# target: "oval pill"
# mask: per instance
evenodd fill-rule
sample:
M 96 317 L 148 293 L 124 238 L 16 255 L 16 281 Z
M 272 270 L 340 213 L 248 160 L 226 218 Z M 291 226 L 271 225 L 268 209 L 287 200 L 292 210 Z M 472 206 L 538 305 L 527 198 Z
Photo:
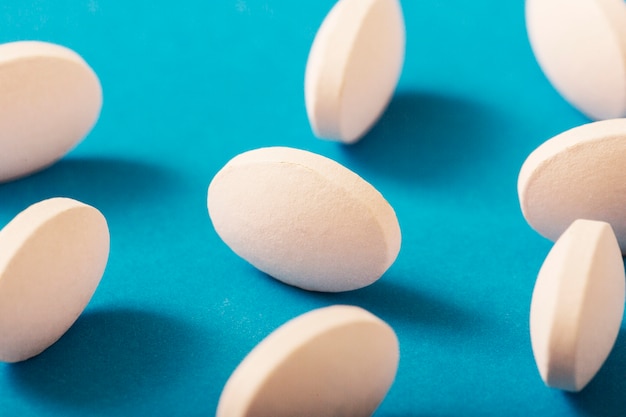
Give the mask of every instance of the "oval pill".
M 209 186 L 207 203 L 209 214 L 216 232 L 234 252 L 262 271 L 285 283 L 309 290 L 334 292 L 351 290 L 367 286 L 380 278 L 396 259 L 400 248 L 401 238 L 400 229 L 394 210 L 377 190 L 356 174 L 334 161 L 313 153 L 292 148 L 273 147 L 258 149 L 240 154 L 227 163 L 216 175 Z
M 622 252 L 626 252 L 626 169 L 626 119 L 612 119 L 587 124 L 569 130 L 558 135 L 542 144 L 529 155 L 521 168 L 518 180 L 518 192 L 521 208 L 526 221 L 540 234 L 555 241 L 574 220 L 581 218 L 604 221 L 610 223 L 618 239 Z
M 560 94 L 575 107 L 592 119 L 608 119 L 626 116 L 626 5 L 623 0 L 526 0 L 526 20 L 529 39 L 536 58 L 545 75 Z
M 281 417 L 304 416 L 328 417 L 337 416 L 371 416 L 385 397 L 395 378 L 399 360 L 399 349 L 397 337 L 391 327 L 370 313 L 358 307 L 346 306 L 333 306 L 311 311 L 293 319 L 277 329 L 252 350 L 236 369 L 225 385 L 218 404 L 217 417 Z
M 88 303 L 97 287 L 103 274 L 109 254 L 109 234 L 106 220 L 98 210 L 90 206 L 69 198 L 52 198 L 32 205 L 20 213 L 0 231 L 0 361 L 15 362 L 27 359 L 40 353 L 60 338 L 75 321 Z
M 0 45 L 0 182 L 12 180 L 38 171 L 56 162 L 79 143 L 94 126 L 99 116 L 102 105 L 102 95 L 101 86 L 97 76 L 84 60 L 76 53 L 62 46 L 38 41 L 19 41 Z
M 548 386 L 570 391 L 580 391 L 593 378 L 608 356 L 616 340 L 623 316 L 625 297 L 625 277 L 623 259 L 615 236 L 609 223 L 577 219 L 557 241 L 541 267 L 532 296 L 530 316 L 530 329 L 533 352 L 541 377 Z
M 403 15 L 399 0 L 339 0 L 326 17 L 317 33 L 310 51 L 305 72 L 305 98 L 307 113 L 314 133 L 318 137 L 352 143 L 361 138 L 379 118 L 390 101 L 399 79 L 404 61 L 405 49 L 405 29 Z

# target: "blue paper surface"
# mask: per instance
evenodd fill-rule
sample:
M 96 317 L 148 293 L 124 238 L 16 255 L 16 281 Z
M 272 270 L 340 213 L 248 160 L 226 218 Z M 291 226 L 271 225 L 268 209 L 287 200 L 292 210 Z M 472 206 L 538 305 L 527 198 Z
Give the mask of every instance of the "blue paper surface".
M 0 186 L 0 226 L 32 203 L 54 196 L 72 197 L 99 208 L 108 219 L 112 239 L 109 264 L 99 288 L 82 316 L 60 341 L 35 358 L 19 364 L 0 364 L 0 416 L 214 416 L 222 387 L 235 367 L 258 342 L 287 320 L 312 309 L 338 303 L 360 305 L 390 323 L 400 339 L 401 359 L 396 381 L 375 416 L 621 416 L 626 412 L 626 335 L 622 331 L 605 366 L 581 394 L 568 394 L 544 387 L 536 368 L 530 344 L 528 317 L 535 276 L 552 244 L 526 225 L 519 208 L 516 185 L 520 165 L 534 148 L 555 134 L 589 121 L 559 97 L 540 71 L 526 38 L 523 1 L 403 0 L 408 39 L 406 61 L 396 95 L 381 120 L 362 141 L 352 146 L 317 140 L 311 133 L 304 106 L 304 71 L 310 44 L 333 1 L 243 0 L 204 1 L 4 0 L 0 5 L 0 42 L 33 39 L 63 44 L 79 52 L 99 75 L 105 92 L 101 120 L 87 138 L 63 160 L 43 172 Z M 343 294 L 314 294 L 287 286 L 261 273 L 236 256 L 215 234 L 206 210 L 206 192 L 213 175 L 234 155 L 258 147 L 280 145 L 306 149 L 337 160 L 373 184 L 396 210 L 404 237 L 397 263 L 373 286 Z

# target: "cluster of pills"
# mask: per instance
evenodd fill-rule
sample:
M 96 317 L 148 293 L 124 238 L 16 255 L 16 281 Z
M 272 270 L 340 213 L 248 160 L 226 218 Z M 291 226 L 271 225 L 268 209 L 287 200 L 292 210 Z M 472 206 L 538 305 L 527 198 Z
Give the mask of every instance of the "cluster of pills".
M 15 217 L 0 231 L 0 360 L 6 362 L 22 361 L 40 353 L 60 338 L 79 316 L 93 295 L 104 272 L 109 254 L 109 232 L 105 218 L 96 208 L 68 198 L 53 198 L 32 205 Z M 0 182 L 10 181 L 43 169 L 61 158 L 88 134 L 98 120 L 102 104 L 101 84 L 95 73 L 77 53 L 61 46 L 44 42 L 24 41 L 0 45 Z
M 589 117 L 598 121 L 570 129 L 545 142 L 530 154 L 522 166 L 518 179 L 518 194 L 523 215 L 532 228 L 555 243 L 540 269 L 533 293 L 530 312 L 530 329 L 532 348 L 541 377 L 548 386 L 575 392 L 582 390 L 598 371 L 612 350 L 622 322 L 625 299 L 625 275 L 622 255 L 626 252 L 626 217 L 623 212 L 626 202 L 626 175 L 623 169 L 626 152 L 626 81 L 626 8 L 621 0 L 591 0 L 572 3 L 560 0 L 526 0 L 526 20 L 530 42 L 538 62 L 548 79 L 567 101 Z
M 523 214 L 530 225 L 542 235 L 556 242 L 540 271 L 532 298 L 530 327 L 533 350 L 542 377 L 547 385 L 573 391 L 580 391 L 597 372 L 610 352 L 617 337 L 623 316 L 625 295 L 623 254 L 626 250 L 626 221 L 623 210 L 626 199 L 626 175 L 623 170 L 623 161 L 626 154 L 626 119 L 610 119 L 587 124 L 567 131 L 545 142 L 529 155 L 521 169 L 518 181 L 519 198 Z
M 626 176 L 621 169 L 626 153 L 626 119 L 612 119 L 577 127 L 544 143 L 529 156 L 519 174 L 518 191 L 523 215 L 535 231 L 556 242 L 539 272 L 531 304 L 530 323 L 532 347 L 541 377 L 548 386 L 574 391 L 582 389 L 601 367 L 615 342 L 624 311 L 625 285 L 622 253 L 626 252 L 626 218 L 622 213 L 626 197 Z M 254 267 L 287 284 L 311 291 L 335 292 L 359 289 L 377 281 L 395 261 L 401 246 L 400 226 L 393 208 L 373 186 L 335 161 L 306 151 L 283 147 L 268 147 L 245 152 L 233 158 L 215 175 L 208 188 L 207 207 L 213 226 L 225 244 Z M 374 412 L 394 382 L 399 360 L 398 339 L 389 325 L 358 306 L 333 306 L 311 311 L 288 322 L 268 336 L 241 362 L 224 387 L 217 410 L 217 417 L 316 415 L 368 416 Z M 109 234 L 106 221 L 97 209 L 69 198 L 54 198 L 34 204 L 18 215 L 0 233 L 0 360 L 13 363 L 37 355 L 61 337 L 85 308 L 104 273 L 109 253 Z M 305 105 L 313 132 L 319 137 L 349 143 L 357 142 L 375 123 L 391 100 L 401 72 L 405 50 L 404 20 L 399 0 L 339 0 L 324 20 L 311 47 L 305 75 Z M 57 161 L 87 135 L 97 121 L 103 101 L 98 77 L 78 55 L 64 47 L 41 42 L 17 42 L 0 46 L 0 183 L 28 175 Z M 597 98 L 598 88 L 579 82 L 567 60 L 550 51 L 563 47 L 564 55 L 575 47 L 557 44 L 570 23 L 555 16 L 565 0 L 527 0 L 527 19 L 531 41 L 541 66 L 559 91 L 584 113 L 597 118 L 620 117 L 626 110 L 626 80 L 622 48 L 626 7 L 611 15 L 617 3 L 610 0 L 585 1 L 570 19 L 595 22 L 599 43 L 619 38 L 620 65 L 614 78 L 595 77 L 593 82 L 618 83 L 602 91 L 602 99 Z M 598 11 L 610 25 L 600 27 Z
M 215 230 L 230 248 L 259 269 L 284 282 L 307 290 L 334 292 L 361 288 L 378 280 L 397 258 L 402 235 L 394 210 L 376 189 L 342 165 L 319 155 L 291 148 L 262 148 L 234 157 L 215 177 L 209 186 L 207 205 Z M 395 380 L 399 357 L 398 339 L 390 326 L 360 307 L 334 306 L 312 311 L 292 320 L 271 334 L 243 361 L 226 384 L 218 406 L 217 416 L 372 415 Z M 0 361 L 21 362 L 42 352 L 66 332 L 87 305 L 104 273 L 109 253 L 109 233 L 106 221 L 98 209 L 68 198 L 51 198 L 28 207 L 1 230 L 0 241 Z M 341 0 L 332 10 L 317 34 L 306 71 L 306 106 L 316 135 L 352 143 L 364 135 L 381 115 L 395 90 L 404 58 L 404 22 L 398 0 Z M 15 42 L 0 46 L 0 120 L 5 128 L 0 135 L 0 181 L 9 181 L 37 172 L 60 159 L 88 134 L 98 120 L 102 103 L 101 86 L 95 73 L 76 53 L 64 47 L 42 42 Z
M 356 174 L 333 160 L 307 151 L 282 147 L 268 147 L 243 153 L 230 160 L 216 175 L 209 186 L 207 202 L 209 214 L 216 232 L 233 251 L 258 269 L 287 284 L 311 291 L 335 292 L 353 290 L 372 284 L 393 264 L 400 250 L 401 234 L 395 211 L 376 189 Z M 398 339 L 391 327 L 360 307 L 334 306 L 309 312 L 285 324 L 260 343 L 243 361 L 228 380 L 219 401 L 216 417 L 289 416 L 369 416 L 378 408 L 394 381 L 399 361 Z M 398 0 L 340 0 L 328 14 L 317 33 L 309 55 L 305 77 L 305 103 L 313 132 L 319 137 L 349 143 L 355 143 L 371 128 L 389 103 L 399 78 L 405 55 L 405 33 L 403 15 Z

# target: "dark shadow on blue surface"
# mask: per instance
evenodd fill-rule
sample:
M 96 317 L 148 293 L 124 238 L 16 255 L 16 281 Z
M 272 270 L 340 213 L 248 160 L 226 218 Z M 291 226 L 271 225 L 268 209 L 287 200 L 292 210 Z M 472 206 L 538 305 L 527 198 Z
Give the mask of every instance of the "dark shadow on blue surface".
M 474 167 L 485 162 L 497 152 L 491 145 L 496 141 L 495 135 L 500 135 L 497 125 L 504 122 L 498 118 L 495 109 L 487 108 L 482 104 L 462 99 L 423 92 L 409 92 L 397 92 L 383 116 L 370 132 L 356 144 L 343 146 L 344 153 L 357 165 L 359 172 L 373 171 L 379 174 L 392 176 L 396 179 L 410 182 L 444 182 L 447 178 L 470 173 Z
M 385 276 L 373 284 L 360 289 L 346 292 L 328 293 L 309 291 L 303 290 L 283 283 L 262 272 L 257 270 L 258 274 L 300 297 L 309 297 L 323 301 L 329 304 L 340 304 L 355 305 L 365 309 L 385 320 L 403 323 L 425 324 L 425 325 L 453 330 L 457 333 L 468 332 L 472 334 L 487 323 L 476 311 L 470 311 L 449 302 L 442 297 L 435 297 L 431 294 L 424 293 L 403 284 L 401 280 L 397 280 L 392 276 Z
M 622 328 L 619 334 L 613 349 L 603 366 L 591 382 L 580 393 L 565 393 L 568 399 L 582 415 L 597 417 L 621 417 L 626 415 L 626 329 Z
M 82 409 L 97 410 L 108 407 L 114 407 L 166 392 L 170 383 L 188 377 L 189 369 L 197 363 L 199 353 L 206 354 L 207 336 L 197 329 L 178 319 L 152 312 L 129 309 L 105 311 L 86 312 L 60 340 L 41 354 L 27 361 L 10 365 L 8 372 L 16 386 L 35 401 L 47 401 Z
M 60 196 L 73 198 L 95 206 L 104 211 L 115 209 L 127 210 L 134 203 L 141 204 L 162 198 L 179 183 L 177 176 L 162 167 L 131 160 L 100 158 L 65 158 L 49 168 L 27 177 L 11 182 L 0 184 L 0 214 L 13 216 L 31 204 L 47 198 Z

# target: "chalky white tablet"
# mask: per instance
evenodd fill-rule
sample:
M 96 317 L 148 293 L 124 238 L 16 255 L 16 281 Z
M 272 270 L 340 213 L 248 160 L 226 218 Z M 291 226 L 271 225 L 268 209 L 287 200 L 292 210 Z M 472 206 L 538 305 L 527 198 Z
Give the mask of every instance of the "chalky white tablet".
M 91 298 L 102 277 L 109 255 L 109 234 L 106 220 L 98 210 L 90 206 L 69 198 L 52 198 L 32 205 L 19 214 L 0 231 L 0 361 L 9 362 L 21 361 L 37 355 L 58 340 L 75 321 Z
M 98 77 L 85 61 L 73 51 L 58 45 L 35 41 L 21 41 L 0 45 L 0 182 L 12 180 L 40 170 L 56 162 L 80 142 L 90 131 L 98 119 L 102 104 L 102 92 Z
M 376 189 L 356 174 L 334 161 L 313 153 L 292 148 L 272 147 L 254 150 L 238 155 L 226 164 L 215 176 L 208 189 L 208 211 L 216 231 L 225 243 L 237 254 L 262 271 L 285 283 L 308 290 L 332 292 L 352 290 L 366 286 L 379 279 L 395 260 L 400 249 L 401 233 L 394 210 Z
M 625 295 L 625 277 L 623 260 L 614 234 L 609 223 L 577 219 L 562 235 L 551 250 L 539 272 L 532 298 L 530 317 L 530 330 L 533 352 L 541 377 L 548 386 L 570 391 L 581 391 L 599 370 L 612 349 L 619 331 L 624 309 Z
M 626 119 L 612 119 L 587 124 L 572 129 L 558 135 L 542 144 L 528 156 L 521 169 L 518 181 L 518 191 L 521 208 L 524 216 L 528 222 L 537 232 L 553 241 L 558 238 L 573 221 L 580 218 L 605 221 L 611 224 L 619 241 L 622 252 L 626 252 L 626 158 Z
M 326 17 L 318 31 L 310 51 L 305 74 L 305 100 L 308 117 L 314 133 L 318 137 L 352 143 L 361 138 L 379 118 L 390 101 L 400 76 L 405 56 L 405 30 L 402 10 L 398 0 L 339 0 Z
M 312 311 L 289 321 L 266 338 L 244 359 L 231 376 L 225 386 L 218 404 L 217 417 L 282 417 L 305 416 L 328 417 L 340 416 L 361 417 L 371 416 L 385 397 L 395 378 L 399 359 L 399 346 L 395 333 L 387 324 L 370 313 L 358 307 L 344 306 L 333 306 Z
M 626 116 L 626 3 L 622 0 L 526 0 L 526 18 L 528 34 L 536 59 L 549 80 L 565 99 L 589 117 L 596 120 L 622 117 Z

